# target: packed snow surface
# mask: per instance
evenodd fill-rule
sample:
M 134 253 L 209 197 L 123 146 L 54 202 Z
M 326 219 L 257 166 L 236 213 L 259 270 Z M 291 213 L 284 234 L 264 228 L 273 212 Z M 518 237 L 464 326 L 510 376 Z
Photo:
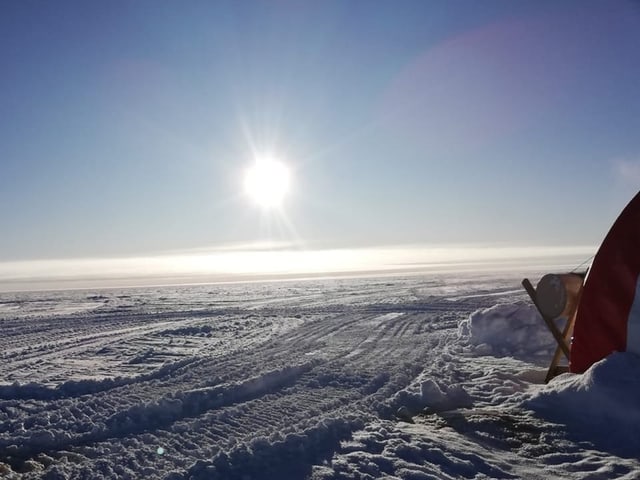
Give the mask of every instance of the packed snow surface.
M 547 385 L 541 384 L 555 344 L 514 276 L 469 275 L 464 276 L 416 276 L 404 278 L 353 279 L 91 291 L 0 294 L 0 479 L 262 479 L 623 478 L 640 478 L 640 357 L 625 353 L 613 354 L 580 376 L 564 374 Z

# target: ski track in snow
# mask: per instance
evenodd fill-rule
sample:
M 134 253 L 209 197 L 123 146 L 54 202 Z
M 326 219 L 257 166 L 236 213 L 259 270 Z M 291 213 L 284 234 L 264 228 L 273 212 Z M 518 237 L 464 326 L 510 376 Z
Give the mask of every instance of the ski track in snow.
M 589 447 L 567 436 L 561 428 L 519 407 L 529 390 L 544 376 L 547 358 L 538 351 L 518 350 L 515 356 L 503 357 L 497 346 L 467 338 L 486 318 L 518 311 L 515 307 L 492 310 L 482 318 L 473 312 L 501 303 L 514 304 L 526 300 L 516 278 L 471 275 L 339 280 L 93 291 L 0 294 L 0 477 L 13 479 L 120 478 L 208 479 L 293 478 L 534 478 L 638 478 L 639 461 Z M 427 414 L 416 415 L 413 423 L 401 421 L 396 414 L 401 406 L 413 415 L 428 407 Z

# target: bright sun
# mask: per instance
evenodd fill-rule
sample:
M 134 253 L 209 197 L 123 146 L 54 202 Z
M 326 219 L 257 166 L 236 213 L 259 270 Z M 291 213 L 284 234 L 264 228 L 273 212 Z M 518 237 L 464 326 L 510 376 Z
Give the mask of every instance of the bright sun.
M 290 182 L 290 172 L 287 166 L 278 160 L 270 157 L 262 157 L 256 159 L 255 163 L 245 171 L 244 184 L 245 193 L 259 206 L 263 208 L 274 208 L 279 207 L 287 194 L 289 190 Z

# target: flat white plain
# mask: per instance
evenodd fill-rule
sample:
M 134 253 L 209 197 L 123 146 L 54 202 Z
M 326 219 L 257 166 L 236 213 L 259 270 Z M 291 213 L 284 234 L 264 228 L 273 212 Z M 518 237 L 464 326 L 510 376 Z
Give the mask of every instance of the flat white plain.
M 174 479 L 309 478 L 322 479 L 557 478 L 639 478 L 640 360 L 631 354 L 615 354 L 581 376 L 565 375 L 545 387 L 541 382 L 554 345 L 519 284 L 520 276 L 506 275 L 442 275 L 88 291 L 0 294 L 0 477 L 9 479 L 142 478 Z

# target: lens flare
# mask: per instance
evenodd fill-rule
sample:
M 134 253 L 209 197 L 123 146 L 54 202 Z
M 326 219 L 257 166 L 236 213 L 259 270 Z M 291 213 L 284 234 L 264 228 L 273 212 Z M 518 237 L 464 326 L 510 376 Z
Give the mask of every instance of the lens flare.
M 279 160 L 269 157 L 262 157 L 255 160 L 255 164 L 248 168 L 245 173 L 244 182 L 244 188 L 245 192 L 250 199 L 259 206 L 266 209 L 275 208 L 280 206 L 289 191 L 291 176 L 289 168 Z

